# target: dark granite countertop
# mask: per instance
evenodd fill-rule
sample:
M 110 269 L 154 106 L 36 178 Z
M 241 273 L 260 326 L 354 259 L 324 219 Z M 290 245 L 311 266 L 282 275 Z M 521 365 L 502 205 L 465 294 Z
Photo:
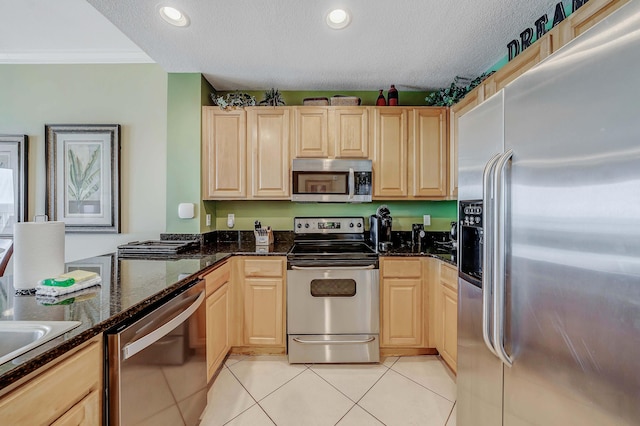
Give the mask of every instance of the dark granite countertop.
M 196 280 L 198 276 L 218 263 L 234 255 L 285 256 L 293 244 L 293 232 L 275 232 L 274 245 L 256 247 L 252 232 L 238 231 L 217 234 L 215 240 L 203 240 L 202 248 L 171 257 L 164 256 L 133 258 L 109 254 L 67 263 L 66 270 L 83 269 L 98 272 L 102 278 L 102 286 L 79 296 L 67 299 L 62 297 L 54 304 L 37 296 L 31 295 L 20 296 L 15 294 L 10 276 L 0 278 L 0 321 L 53 321 L 60 320 L 81 322 L 80 326 L 1 365 L 0 370 L 0 390 L 37 369 L 76 346 L 137 316 L 142 315 L 159 305 Z M 432 256 L 454 265 L 450 255 L 418 250 L 402 239 L 394 243 L 394 248 L 380 256 Z
M 34 295 L 19 296 L 15 294 L 11 276 L 0 278 L 0 321 L 81 321 L 80 326 L 1 365 L 0 366 L 0 389 L 5 387 L 49 362 L 74 347 L 158 305 L 181 289 L 195 281 L 200 273 L 232 255 L 228 252 L 206 253 L 197 252 L 177 258 L 152 260 L 119 258 L 113 253 L 66 264 L 67 271 L 76 268 L 99 272 L 102 278 L 101 286 L 95 288 L 95 292 L 89 292 L 71 299 L 59 298 L 59 305 Z

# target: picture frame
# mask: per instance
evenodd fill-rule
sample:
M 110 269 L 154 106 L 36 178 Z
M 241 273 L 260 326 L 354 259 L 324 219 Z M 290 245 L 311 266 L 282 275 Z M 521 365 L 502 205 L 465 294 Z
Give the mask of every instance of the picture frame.
M 27 221 L 28 208 L 28 135 L 12 135 L 0 134 L 0 237 L 13 236 L 13 225 L 18 222 Z
M 120 138 L 121 129 L 119 124 L 98 124 L 72 125 L 58 124 L 45 126 L 46 188 L 46 210 L 49 220 L 65 222 L 66 232 L 89 233 L 120 233 Z

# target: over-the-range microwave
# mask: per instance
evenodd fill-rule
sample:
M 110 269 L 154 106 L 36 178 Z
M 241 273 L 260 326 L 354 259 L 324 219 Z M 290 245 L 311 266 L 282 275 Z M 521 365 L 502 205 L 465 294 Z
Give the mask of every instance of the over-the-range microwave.
M 372 164 L 371 160 L 322 159 L 294 159 L 292 166 L 292 201 L 303 202 L 372 202 Z

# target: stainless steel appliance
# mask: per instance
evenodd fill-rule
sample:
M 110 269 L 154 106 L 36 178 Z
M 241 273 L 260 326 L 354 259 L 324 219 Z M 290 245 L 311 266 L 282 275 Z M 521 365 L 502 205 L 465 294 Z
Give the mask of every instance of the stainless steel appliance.
M 287 314 L 288 358 L 290 363 L 362 363 L 379 361 L 379 280 L 378 255 L 364 241 L 364 217 L 342 218 L 294 218 L 295 243 L 288 254 L 287 289 Z
M 107 389 L 108 397 L 108 424 L 113 425 L 131 425 L 156 422 L 169 419 L 176 424 L 195 425 L 199 423 L 199 418 L 206 406 L 206 355 L 204 343 L 199 337 L 203 335 L 203 330 L 198 330 L 198 316 L 204 318 L 205 300 L 204 281 L 197 281 L 194 285 L 146 315 L 107 334 L 109 372 Z
M 292 166 L 292 201 L 305 202 L 348 202 L 352 203 L 363 202 L 372 202 L 372 160 L 314 159 L 294 159 Z
M 640 124 L 638 117 L 640 50 L 640 3 L 634 0 L 508 85 L 505 89 L 459 119 L 459 235 L 460 265 L 458 323 L 457 421 L 459 425 L 640 425 L 640 320 L 640 226 Z
M 389 210 L 386 205 L 380 205 L 376 211 L 376 214 L 370 216 L 370 239 L 374 247 L 378 250 L 384 252 L 390 250 L 392 247 L 391 235 L 392 229 L 392 218 Z

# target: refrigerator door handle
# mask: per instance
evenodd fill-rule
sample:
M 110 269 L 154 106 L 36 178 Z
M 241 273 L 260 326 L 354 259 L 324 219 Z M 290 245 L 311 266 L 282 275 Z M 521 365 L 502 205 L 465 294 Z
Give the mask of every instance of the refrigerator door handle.
M 495 166 L 494 173 L 494 185 L 493 220 L 493 254 L 493 314 L 494 318 L 493 329 L 493 345 L 496 350 L 498 356 L 504 364 L 511 367 L 513 362 L 504 347 L 505 315 L 505 278 L 506 274 L 505 265 L 506 252 L 505 248 L 506 216 L 505 185 L 506 187 L 505 168 L 511 159 L 513 154 L 513 150 L 509 150 L 502 155 Z
M 496 153 L 485 166 L 483 173 L 483 213 L 484 241 L 482 253 L 482 322 L 483 340 L 488 349 L 498 358 L 498 355 L 491 339 L 491 299 L 493 291 L 493 275 L 491 266 L 491 262 L 494 236 L 493 231 L 492 220 L 493 210 L 491 202 L 493 193 L 493 188 L 492 179 L 495 166 L 501 155 Z

